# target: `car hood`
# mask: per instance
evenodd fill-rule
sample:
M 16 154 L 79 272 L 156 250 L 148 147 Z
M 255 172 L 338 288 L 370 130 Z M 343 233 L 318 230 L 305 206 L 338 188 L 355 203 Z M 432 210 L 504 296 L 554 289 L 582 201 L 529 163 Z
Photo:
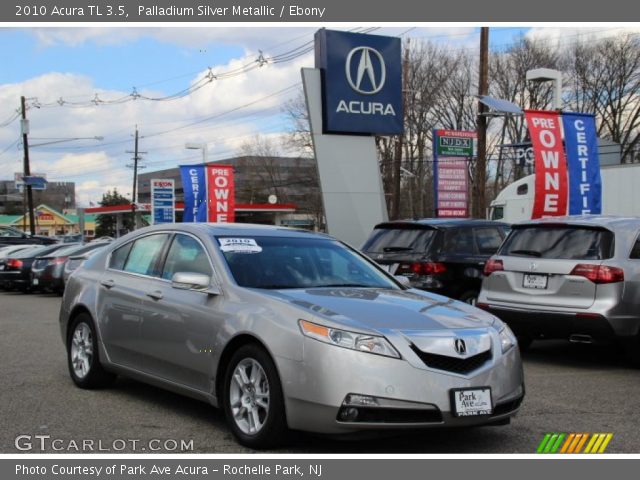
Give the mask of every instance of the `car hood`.
M 495 317 L 470 305 L 445 297 L 413 289 L 407 290 L 374 289 L 368 288 L 313 288 L 309 289 L 276 290 L 263 292 L 268 296 L 298 307 L 311 313 L 315 316 L 323 317 L 336 325 L 358 330 L 375 331 L 384 334 L 390 331 L 399 331 L 405 334 L 416 334 L 420 331 L 430 331 L 454 329 L 464 329 L 488 327 L 494 323 Z

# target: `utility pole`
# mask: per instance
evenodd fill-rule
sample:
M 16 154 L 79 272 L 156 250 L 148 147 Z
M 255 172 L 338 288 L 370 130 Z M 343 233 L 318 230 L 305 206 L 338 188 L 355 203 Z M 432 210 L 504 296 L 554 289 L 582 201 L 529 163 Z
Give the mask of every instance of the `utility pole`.
M 475 192 L 473 215 L 476 218 L 484 218 L 486 206 L 486 167 L 487 163 L 486 152 L 487 122 L 486 112 L 487 110 L 485 105 L 480 101 L 478 102 L 477 135 L 478 140 L 477 151 L 476 173 L 474 182 Z M 488 66 L 489 44 L 489 27 L 481 27 L 480 38 L 479 88 L 478 93 L 481 97 L 487 95 L 488 91 Z
M 23 168 L 23 188 L 25 188 L 26 193 L 30 226 L 30 231 L 31 235 L 35 235 L 35 223 L 33 205 L 33 197 L 32 188 L 27 179 L 30 175 L 30 171 L 29 150 L 28 143 L 29 123 L 26 117 L 26 100 L 24 96 L 21 96 L 21 113 L 22 115 L 21 128 L 23 139 L 23 149 L 24 153 Z
M 404 133 L 399 135 L 396 143 L 394 167 L 393 170 L 393 199 L 391 216 L 393 220 L 399 219 L 400 213 L 401 185 L 402 158 L 404 143 Z M 402 103 L 403 105 L 403 124 L 406 107 L 406 90 L 408 78 L 409 56 L 409 41 L 407 38 L 407 45 L 404 52 L 403 67 Z
M 132 195 L 131 208 L 134 225 L 134 229 L 138 228 L 137 216 L 136 214 L 137 192 L 137 177 L 138 169 L 143 167 L 139 166 L 139 160 L 141 160 L 140 154 L 148 153 L 146 152 L 140 152 L 138 148 L 139 136 L 137 125 L 135 131 L 134 152 L 128 151 L 125 153 L 133 153 L 133 159 L 134 163 L 126 166 L 133 168 L 133 180 Z

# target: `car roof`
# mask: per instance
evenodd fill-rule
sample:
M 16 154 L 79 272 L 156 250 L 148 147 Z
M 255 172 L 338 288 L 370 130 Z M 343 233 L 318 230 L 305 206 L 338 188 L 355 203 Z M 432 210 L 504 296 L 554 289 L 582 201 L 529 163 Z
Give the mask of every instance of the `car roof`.
M 313 232 L 306 230 L 270 225 L 227 223 L 174 223 L 172 224 L 163 224 L 146 227 L 134 231 L 133 234 L 150 233 L 154 231 L 170 231 L 205 234 L 211 236 L 253 236 L 257 237 L 264 236 L 275 236 L 301 238 L 323 238 L 332 239 L 332 237 L 323 233 Z M 125 237 L 129 238 L 129 234 Z
M 576 226 L 595 227 L 600 227 L 615 231 L 629 231 L 636 232 L 640 226 L 640 217 L 628 217 L 605 215 L 580 215 L 576 216 L 548 217 L 540 219 L 523 221 L 513 225 L 514 228 L 522 228 L 527 226 L 542 225 L 553 225 L 560 224 Z
M 422 219 L 410 219 L 385 222 L 376 225 L 375 228 L 392 228 L 396 226 L 408 226 L 413 225 L 421 227 L 440 229 L 469 226 L 500 226 L 509 227 L 507 223 L 481 219 L 459 218 L 424 218 Z

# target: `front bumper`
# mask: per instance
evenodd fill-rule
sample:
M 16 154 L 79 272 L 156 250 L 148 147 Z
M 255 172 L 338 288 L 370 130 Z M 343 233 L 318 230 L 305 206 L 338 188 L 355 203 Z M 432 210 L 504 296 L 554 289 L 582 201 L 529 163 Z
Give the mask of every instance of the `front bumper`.
M 495 354 L 487 365 L 466 376 L 427 368 L 417 368 L 405 359 L 396 359 L 360 352 L 325 344 L 316 340 L 304 338 L 304 360 L 300 362 L 278 357 L 276 361 L 282 380 L 288 425 L 293 429 L 331 434 L 346 433 L 364 430 L 468 426 L 496 423 L 509 418 L 517 412 L 524 396 L 524 382 L 518 347 L 512 348 L 503 355 Z M 493 415 L 455 417 L 452 411 L 451 392 L 454 388 L 490 387 L 492 392 Z M 339 413 L 345 399 L 348 394 L 364 395 L 389 400 L 389 404 L 396 403 L 397 411 L 368 411 L 367 418 L 373 421 L 339 421 Z

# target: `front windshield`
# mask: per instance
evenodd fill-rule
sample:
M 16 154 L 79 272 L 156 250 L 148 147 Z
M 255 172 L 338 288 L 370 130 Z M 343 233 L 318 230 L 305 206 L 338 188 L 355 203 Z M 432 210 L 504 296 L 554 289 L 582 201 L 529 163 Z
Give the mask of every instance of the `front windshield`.
M 359 255 L 334 240 L 321 238 L 261 237 L 217 237 L 217 241 L 235 280 L 238 285 L 250 288 L 281 289 L 288 288 L 351 287 L 380 288 L 400 289 L 396 283 Z

